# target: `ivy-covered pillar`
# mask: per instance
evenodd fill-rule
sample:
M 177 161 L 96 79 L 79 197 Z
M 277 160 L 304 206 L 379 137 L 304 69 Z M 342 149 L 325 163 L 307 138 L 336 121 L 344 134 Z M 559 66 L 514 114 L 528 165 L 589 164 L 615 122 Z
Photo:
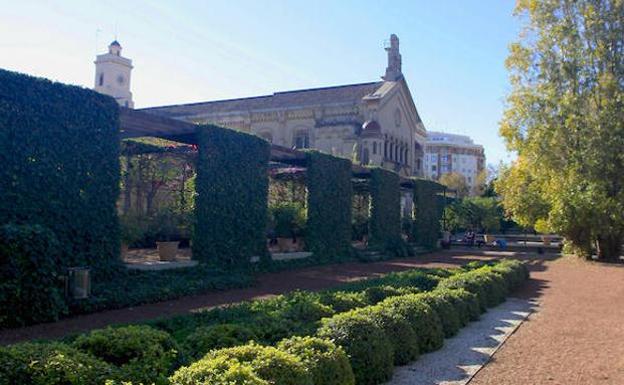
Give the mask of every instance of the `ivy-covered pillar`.
M 401 211 L 400 194 L 400 176 L 394 172 L 380 168 L 372 168 L 369 186 L 371 199 L 369 229 L 370 240 L 369 244 L 374 247 L 379 247 L 385 250 L 392 250 L 401 244 Z
M 199 151 L 197 166 L 195 210 L 195 224 L 193 234 L 193 259 L 228 269 L 244 269 L 248 267 L 252 256 L 266 257 L 268 253 L 266 247 L 267 206 L 268 190 L 268 165 L 270 153 L 270 146 L 268 142 L 256 136 L 212 125 L 203 125 L 198 128 L 197 139 Z
M 335 259 L 349 255 L 351 251 L 351 241 L 352 189 L 351 178 L 352 174 L 351 163 L 348 159 L 339 158 L 311 150 L 307 155 L 307 167 L 306 181 L 308 189 L 308 219 L 306 229 L 306 243 L 309 249 L 317 258 L 327 260 Z
M 441 191 L 441 185 L 435 182 L 426 180 L 416 179 L 414 182 L 414 195 L 413 193 L 415 215 L 412 238 L 418 245 L 429 248 L 435 248 L 440 235 L 440 222 L 442 217 L 442 213 L 439 207 L 438 191 Z

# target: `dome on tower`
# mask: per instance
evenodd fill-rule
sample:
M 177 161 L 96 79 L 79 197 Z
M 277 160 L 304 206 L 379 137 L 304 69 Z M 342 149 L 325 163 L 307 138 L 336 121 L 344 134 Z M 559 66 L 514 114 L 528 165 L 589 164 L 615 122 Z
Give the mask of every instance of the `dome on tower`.
M 109 46 L 109 53 L 115 55 L 120 56 L 120 53 L 122 48 L 120 44 L 117 40 L 114 40 Z
M 121 47 L 121 46 L 117 40 L 115 40 L 108 46 L 114 46 Z
M 362 126 L 361 137 L 365 138 L 382 137 L 381 128 L 379 124 L 374 120 L 367 120 Z

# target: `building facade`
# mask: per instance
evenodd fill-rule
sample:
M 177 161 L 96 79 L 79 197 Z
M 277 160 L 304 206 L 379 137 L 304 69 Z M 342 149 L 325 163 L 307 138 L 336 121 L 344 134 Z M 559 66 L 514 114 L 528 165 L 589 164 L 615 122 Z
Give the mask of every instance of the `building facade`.
M 430 179 L 437 180 L 444 174 L 453 173 L 457 173 L 464 176 L 468 185 L 472 190 L 477 186 L 478 176 L 485 168 L 485 156 L 483 146 L 477 144 L 468 136 L 438 132 L 430 131 L 427 134 L 427 140 L 425 149 L 424 166 L 424 176 Z
M 149 113 L 201 124 L 210 123 L 253 133 L 275 144 L 291 148 L 312 148 L 338 156 L 356 160 L 363 164 L 378 165 L 395 171 L 405 176 L 423 176 L 422 170 L 426 132 L 402 73 L 398 38 L 394 34 L 386 46 L 388 64 L 381 81 L 283 92 L 263 96 L 146 108 L 141 110 Z

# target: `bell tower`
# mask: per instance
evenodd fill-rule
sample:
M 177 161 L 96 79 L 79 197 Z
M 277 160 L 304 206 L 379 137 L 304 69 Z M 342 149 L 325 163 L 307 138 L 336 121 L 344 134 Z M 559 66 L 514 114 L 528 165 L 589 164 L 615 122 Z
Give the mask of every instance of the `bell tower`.
M 122 46 L 115 39 L 108 47 L 107 53 L 96 56 L 95 65 L 96 69 L 95 74 L 95 82 L 94 91 L 114 97 L 120 105 L 124 107 L 133 108 L 134 106 L 130 89 L 130 81 L 131 71 L 133 67 L 130 59 L 121 56 Z
M 391 34 L 389 42 L 385 43 L 385 49 L 387 53 L 388 59 L 388 63 L 385 74 L 381 79 L 388 81 L 397 81 L 403 77 L 402 70 L 402 60 L 401 55 L 399 49 L 399 39 L 395 34 Z

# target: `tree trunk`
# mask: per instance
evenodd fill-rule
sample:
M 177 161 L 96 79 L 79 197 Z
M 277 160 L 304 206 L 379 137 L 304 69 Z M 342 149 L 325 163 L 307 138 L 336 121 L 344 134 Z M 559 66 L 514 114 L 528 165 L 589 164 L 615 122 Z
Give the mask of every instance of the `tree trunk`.
M 622 239 L 620 236 L 613 234 L 608 234 L 608 235 L 598 238 L 596 242 L 598 259 L 603 261 L 610 262 L 615 262 L 619 260 L 621 255 L 622 247 Z

